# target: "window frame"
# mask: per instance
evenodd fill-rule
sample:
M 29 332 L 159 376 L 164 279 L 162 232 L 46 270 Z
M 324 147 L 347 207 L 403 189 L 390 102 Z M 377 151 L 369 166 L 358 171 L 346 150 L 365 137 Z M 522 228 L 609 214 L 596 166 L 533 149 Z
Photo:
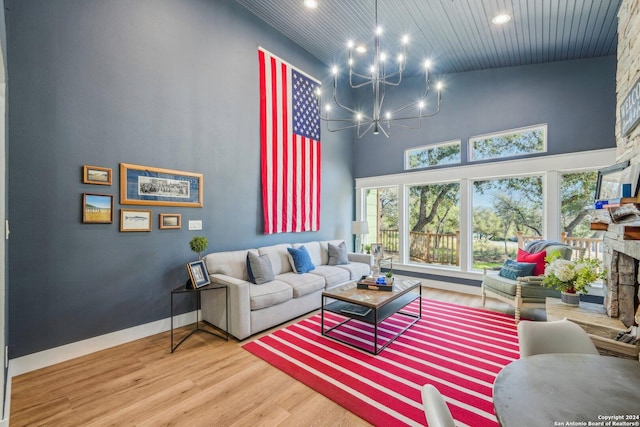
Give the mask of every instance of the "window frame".
M 548 145 L 547 146 L 548 136 L 548 124 L 545 123 L 518 128 L 480 135 L 470 137 L 468 141 L 468 150 L 467 154 L 469 163 L 495 161 L 502 161 L 526 156 L 537 155 L 547 153 Z M 474 159 L 474 143 L 478 141 L 502 137 L 537 130 L 543 130 L 543 145 L 542 150 L 534 152 L 522 153 L 512 155 L 480 159 Z
M 447 166 L 458 165 L 462 163 L 462 140 L 456 139 L 457 140 L 452 140 L 438 143 L 434 144 L 430 144 L 411 148 L 404 150 L 404 170 L 409 171 L 415 170 L 428 169 L 441 166 Z M 438 164 L 440 165 L 425 165 L 417 167 L 409 167 L 409 157 L 412 152 L 422 151 L 426 151 L 442 147 L 457 145 L 459 149 L 459 158 L 457 162 Z
M 460 181 L 460 248 L 460 270 L 430 265 L 417 265 L 406 262 L 408 251 L 408 242 L 403 238 L 399 245 L 399 261 L 394 263 L 394 269 L 421 274 L 432 274 L 437 277 L 442 276 L 445 281 L 468 280 L 480 280 L 482 272 L 471 270 L 471 240 L 472 220 L 469 207 L 472 199 L 471 181 L 516 176 L 543 174 L 543 202 L 545 206 L 544 231 L 547 236 L 560 236 L 560 174 L 564 173 L 598 169 L 616 162 L 616 148 L 608 148 L 588 151 L 514 159 L 512 158 L 494 162 L 467 164 L 452 167 L 409 171 L 396 174 L 355 178 L 355 199 L 356 219 L 362 215 L 364 191 L 368 188 L 374 188 L 394 186 L 398 188 L 398 198 L 399 234 L 403 237 L 408 225 L 408 185 Z M 448 282 L 447 289 L 455 289 L 457 285 Z M 460 291 L 468 288 L 461 286 Z

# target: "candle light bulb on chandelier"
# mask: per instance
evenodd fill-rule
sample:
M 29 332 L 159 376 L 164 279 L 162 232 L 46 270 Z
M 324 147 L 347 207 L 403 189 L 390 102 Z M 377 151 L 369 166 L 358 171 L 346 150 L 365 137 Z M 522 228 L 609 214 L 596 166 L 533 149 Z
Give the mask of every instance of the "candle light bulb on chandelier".
M 375 20 L 373 46 L 369 45 L 369 55 L 360 55 L 368 50 L 365 44 L 357 40 L 347 40 L 348 52 L 347 62 L 348 72 L 346 86 L 352 90 L 368 88 L 372 98 L 372 105 L 367 108 L 360 110 L 341 102 L 338 95 L 339 79 L 338 67 L 333 67 L 332 104 L 338 107 L 334 116 L 330 116 L 326 113 L 319 118 L 327 124 L 327 129 L 331 132 L 354 128 L 358 139 L 371 130 L 375 135 L 381 133 L 388 137 L 391 127 L 401 127 L 413 130 L 421 129 L 423 119 L 432 117 L 439 113 L 442 99 L 442 83 L 435 85 L 429 76 L 433 63 L 429 60 L 416 64 L 416 68 L 422 68 L 424 75 L 422 82 L 424 88 L 410 101 L 404 105 L 393 95 L 387 95 L 386 90 L 395 91 L 394 87 L 402 85 L 407 80 L 404 76 L 405 72 L 413 73 L 415 69 L 409 69 L 407 64 L 409 36 L 405 34 L 395 42 L 401 52 L 391 52 L 382 40 L 383 26 L 378 24 L 378 0 L 375 0 Z M 397 105 L 389 109 L 387 103 L 397 103 Z M 318 109 L 323 104 L 318 94 Z M 436 102 L 429 101 L 429 97 L 435 98 Z M 329 111 L 328 105 L 322 111 Z M 338 125 L 333 128 L 333 123 Z

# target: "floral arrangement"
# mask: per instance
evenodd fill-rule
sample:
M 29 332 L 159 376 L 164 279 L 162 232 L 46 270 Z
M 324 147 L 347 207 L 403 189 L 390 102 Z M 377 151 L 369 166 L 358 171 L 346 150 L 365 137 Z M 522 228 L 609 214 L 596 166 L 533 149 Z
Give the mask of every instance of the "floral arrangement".
M 589 284 L 598 279 L 604 279 L 606 276 L 606 271 L 601 269 L 601 264 L 599 260 L 591 259 L 582 259 L 575 261 L 563 259 L 559 251 L 554 251 L 545 258 L 546 266 L 542 284 L 548 287 L 552 287 L 567 293 L 575 293 L 580 292 L 587 295 Z

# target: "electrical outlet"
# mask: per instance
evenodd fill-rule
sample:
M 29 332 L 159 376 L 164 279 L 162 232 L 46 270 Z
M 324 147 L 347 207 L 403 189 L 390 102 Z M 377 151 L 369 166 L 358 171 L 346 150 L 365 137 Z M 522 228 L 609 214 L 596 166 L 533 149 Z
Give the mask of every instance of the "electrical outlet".
M 189 230 L 202 230 L 202 221 L 200 220 L 189 220 L 188 225 Z

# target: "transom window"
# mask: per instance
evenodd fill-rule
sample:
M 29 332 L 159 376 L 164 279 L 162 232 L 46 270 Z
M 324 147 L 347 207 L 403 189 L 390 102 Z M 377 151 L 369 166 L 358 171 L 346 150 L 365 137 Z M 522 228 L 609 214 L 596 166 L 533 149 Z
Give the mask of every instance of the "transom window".
M 433 145 L 419 147 L 405 150 L 405 170 L 424 168 L 445 165 L 461 163 L 461 140 L 455 140 Z
M 469 161 L 476 161 L 498 159 L 538 153 L 546 152 L 547 142 L 547 126 L 546 124 L 495 133 L 469 138 Z

